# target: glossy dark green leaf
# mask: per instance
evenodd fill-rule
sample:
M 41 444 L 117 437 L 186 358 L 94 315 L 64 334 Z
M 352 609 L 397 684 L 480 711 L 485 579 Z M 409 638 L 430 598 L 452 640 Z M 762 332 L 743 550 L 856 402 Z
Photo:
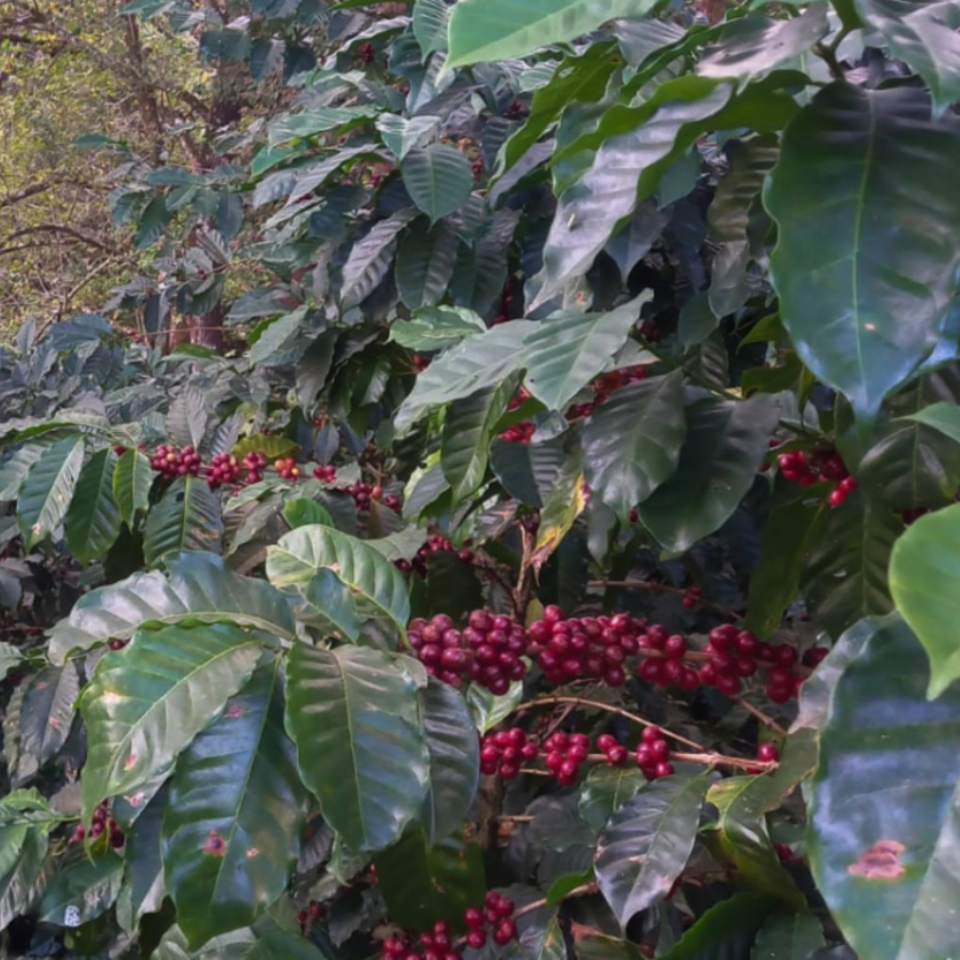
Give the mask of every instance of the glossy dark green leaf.
M 153 244 L 163 233 L 171 217 L 164 196 L 156 196 L 145 208 L 138 223 L 134 236 L 134 244 L 137 250 L 142 250 Z
M 684 868 L 693 848 L 699 826 L 700 814 L 709 782 L 705 775 L 687 776 L 678 774 L 653 782 L 621 805 L 608 821 L 597 842 L 594 864 L 601 891 L 624 929 L 633 916 L 665 897 Z
M 413 224 L 400 243 L 396 259 L 395 274 L 400 299 L 411 310 L 434 305 L 443 297 L 454 270 L 458 244 L 452 228 L 446 221 L 430 226 L 424 217 Z
M 447 45 L 447 25 L 450 8 L 445 0 L 418 0 L 413 9 L 412 22 L 412 29 L 425 58 L 437 50 L 445 50 Z
M 404 184 L 411 198 L 420 210 L 427 214 L 432 224 L 459 209 L 469 198 L 474 180 L 470 162 L 459 150 L 442 143 L 434 143 L 427 147 L 411 149 L 400 165 Z
M 29 911 L 41 896 L 49 879 L 49 874 L 43 868 L 49 844 L 46 827 L 34 826 L 29 828 L 17 853 L 16 862 L 0 879 L 0 930 L 5 930 L 14 918 Z
M 778 140 L 770 137 L 755 137 L 741 143 L 735 153 L 729 170 L 720 181 L 708 214 L 708 220 L 711 238 L 717 245 L 712 267 L 709 294 L 709 303 L 715 317 L 722 318 L 741 308 L 749 293 L 746 275 L 751 256 L 749 231 L 751 208 L 758 199 L 765 179 L 780 154 Z M 789 24 L 797 21 L 782 21 Z
M 523 699 L 523 681 L 514 681 L 505 695 L 497 696 L 487 689 L 476 684 L 471 684 L 467 691 L 466 700 L 477 730 L 484 735 L 512 714 Z
M 871 421 L 887 393 L 912 375 L 934 349 L 953 294 L 955 273 L 960 266 L 960 200 L 953 160 L 960 143 L 960 121 L 931 122 L 929 101 L 922 91 L 906 88 L 871 90 L 840 82 L 821 90 L 785 131 L 780 158 L 765 189 L 765 205 L 778 224 L 779 242 L 771 258 L 771 277 L 780 298 L 780 315 L 803 362 L 823 381 L 846 394 L 860 420 Z
M 445 416 L 441 442 L 441 467 L 452 492 L 453 503 L 458 504 L 479 488 L 485 478 L 489 455 L 489 449 L 494 428 L 508 408 L 517 388 L 519 377 L 512 374 L 499 385 L 482 389 L 470 396 L 452 402 Z
M 759 894 L 737 893 L 732 897 L 719 903 L 707 910 L 668 952 L 663 955 L 663 960 L 740 960 L 748 957 L 757 933 L 769 915 L 777 905 L 776 901 Z
M 920 643 L 899 616 L 871 619 L 873 634 L 858 657 L 846 667 L 835 688 L 828 719 L 820 734 L 820 763 L 813 782 L 812 815 L 808 825 L 808 848 L 815 880 L 843 934 L 858 955 L 883 960 L 948 957 L 960 950 L 960 932 L 950 912 L 960 890 L 960 868 L 950 854 L 958 828 L 957 785 L 960 774 L 960 687 L 951 686 L 936 700 L 928 701 L 929 668 Z
M 60 621 L 51 631 L 48 654 L 54 663 L 63 663 L 71 650 L 85 650 L 113 639 L 130 639 L 141 627 L 175 623 L 185 620 L 209 622 L 223 621 L 245 625 L 289 639 L 296 634 L 296 626 L 286 601 L 278 591 L 261 580 L 240 576 L 227 569 L 220 557 L 207 553 L 184 553 L 167 561 L 167 576 L 158 572 L 138 573 L 125 580 L 90 592 L 79 599 L 66 619 Z
M 52 666 L 42 670 L 28 681 L 20 714 L 20 755 L 14 777 L 15 783 L 21 783 L 35 776 L 41 767 L 56 755 L 67 739 L 73 722 L 76 701 L 80 690 L 80 680 L 76 664 L 68 661 L 62 667 Z
M 710 788 L 706 799 L 719 811 L 719 820 L 710 828 L 720 857 L 731 864 L 743 886 L 779 899 L 793 909 L 803 910 L 807 903 L 777 856 L 770 838 L 766 816 L 781 806 L 783 801 L 815 768 L 817 758 L 815 736 L 812 730 L 800 730 L 787 739 L 783 747 L 781 765 L 775 772 L 759 776 L 745 775 L 726 778 Z
M 732 514 L 750 487 L 768 449 L 768 442 L 780 416 L 778 402 L 770 395 L 758 394 L 745 401 L 728 401 L 712 398 L 697 401 L 686 410 L 687 432 L 676 473 L 639 506 L 641 522 L 665 548 L 681 552 L 721 527 Z
M 41 921 L 60 926 L 77 926 L 102 915 L 113 905 L 117 898 L 123 877 L 123 859 L 111 849 L 90 856 L 78 858 L 57 870 L 37 907 Z M 71 915 L 69 924 L 65 922 L 68 911 Z
M 174 482 L 157 505 L 150 510 L 144 528 L 144 556 L 148 566 L 156 566 L 169 555 L 187 551 L 199 551 L 220 552 L 223 529 L 220 501 L 202 478 L 186 476 Z
M 814 915 L 803 913 L 791 915 L 776 915 L 769 918 L 759 930 L 749 960 L 811 960 L 818 949 L 827 945 L 820 922 Z
M 81 471 L 75 492 L 66 515 L 67 543 L 71 551 L 83 563 L 102 558 L 119 535 L 122 520 L 119 505 L 114 494 L 113 479 L 118 459 L 116 453 L 109 447 L 96 452 Z
M 807 548 L 827 520 L 828 504 L 791 492 L 783 492 L 773 500 L 763 531 L 761 543 L 761 558 L 750 577 L 745 627 L 765 639 L 782 623 L 784 611 L 796 598 L 799 592 L 804 558 Z
M 29 548 L 53 533 L 63 521 L 76 488 L 84 456 L 84 440 L 78 436 L 71 436 L 55 443 L 45 449 L 38 459 L 30 468 L 20 489 L 17 507 L 17 518 L 20 529 Z
M 351 248 L 350 254 L 343 268 L 343 282 L 340 296 L 344 308 L 360 304 L 379 284 L 387 274 L 393 261 L 400 231 L 414 219 L 415 210 L 403 210 L 375 224 L 367 234 Z
M 683 407 L 683 375 L 678 371 L 667 375 L 634 383 L 615 391 L 610 398 L 596 408 L 582 429 L 585 477 L 593 493 L 614 510 L 621 520 L 627 520 L 631 511 L 648 497 L 676 471 L 687 430 Z
M 352 851 L 382 850 L 400 838 L 405 826 L 419 815 L 429 786 L 429 755 L 417 699 L 418 683 L 385 654 L 365 647 L 344 647 L 329 651 L 296 644 L 289 656 L 286 727 L 296 743 L 302 780 L 320 801 L 325 820 L 341 835 Z
M 463 0 L 452 11 L 449 27 L 449 66 L 458 66 L 485 61 L 497 61 L 525 55 L 541 47 L 556 43 L 565 43 L 594 30 L 606 21 L 619 17 L 645 15 L 654 5 L 650 0 Z
M 477 843 L 466 843 L 455 837 L 448 837 L 431 845 L 426 832 L 418 826 L 412 826 L 400 841 L 376 856 L 375 861 L 379 889 L 385 900 L 392 920 L 405 927 L 415 929 L 428 929 L 439 920 L 461 917 L 466 908 L 481 903 L 485 892 L 484 869 L 482 851 Z
M 143 915 L 160 911 L 166 892 L 164 883 L 160 836 L 163 818 L 168 799 L 168 785 L 165 784 L 152 798 L 136 819 L 134 829 L 127 830 L 124 851 L 124 885 L 120 892 L 117 908 L 118 919 L 124 929 L 135 931 Z
M 451 686 L 431 677 L 419 694 L 421 716 L 430 758 L 430 781 L 424 808 L 419 817 L 428 843 L 435 843 L 461 830 L 477 790 L 479 779 L 479 743 L 470 712 L 462 695 Z
M 698 124 L 722 109 L 730 99 L 733 88 L 704 79 L 688 78 L 692 82 L 672 92 L 676 96 L 661 106 L 653 101 L 644 115 L 633 119 L 635 129 L 605 141 L 597 152 L 590 169 L 562 194 L 544 251 L 543 287 L 538 296 L 541 302 L 546 300 L 571 278 L 583 275 L 606 244 L 619 222 L 631 216 L 639 203 L 651 195 L 675 150 L 680 151 L 693 142 L 700 128 Z
M 314 524 L 300 527 L 281 538 L 277 544 L 267 549 L 267 574 L 271 582 L 277 587 L 306 586 L 321 569 L 330 569 L 380 616 L 390 618 L 402 632 L 409 618 L 409 599 L 405 581 L 401 573 L 380 551 L 361 540 L 326 526 Z
M 698 60 L 696 69 L 698 74 L 719 79 L 730 78 L 747 81 L 759 78 L 780 66 L 809 51 L 829 30 L 826 4 L 813 3 L 800 16 L 779 20 L 758 16 L 748 16 L 733 21 L 725 27 L 716 41 L 705 46 Z
M 208 417 L 205 393 L 198 388 L 188 385 L 174 396 L 164 424 L 172 443 L 181 447 L 191 445 L 196 449 L 200 447 L 206 432 Z
M 157 630 L 141 630 L 124 650 L 108 652 L 99 662 L 80 702 L 88 737 L 88 754 L 82 777 L 84 815 L 88 819 L 102 799 L 129 792 L 169 768 L 180 754 L 223 708 L 226 700 L 240 689 L 250 677 L 262 649 L 255 636 L 236 626 L 214 624 L 191 627 L 170 626 Z
M 312 524 L 319 524 L 334 527 L 333 519 L 328 511 L 318 501 L 302 498 L 285 501 L 283 509 L 284 518 L 292 529 Z
M 578 454 L 568 455 L 554 485 L 544 498 L 532 561 L 535 569 L 539 571 L 543 565 L 558 548 L 586 507 L 586 486 L 583 474 L 582 456 Z
M 271 929 L 260 936 L 244 955 L 243 960 L 327 960 L 328 955 L 322 951 L 301 935 L 278 929 Z
M 927 406 L 908 416 L 910 420 L 929 426 L 960 444 L 960 408 L 954 403 L 942 401 Z
M 307 794 L 299 779 L 294 748 L 284 730 L 284 699 L 279 657 L 272 657 L 260 665 L 243 691 L 231 698 L 221 716 L 201 733 L 177 759 L 160 840 L 167 892 L 176 905 L 178 923 L 191 942 L 200 945 L 212 937 L 253 923 L 284 891 L 297 858 L 300 834 L 307 811 Z
M 345 583 L 330 569 L 324 568 L 317 571 L 309 581 L 296 587 L 299 603 L 296 610 L 297 618 L 306 622 L 320 630 L 323 634 L 342 637 L 355 641 L 359 639 L 362 627 L 362 623 L 354 596 L 349 585 Z
M 591 769 L 581 787 L 579 806 L 581 816 L 594 832 L 599 834 L 603 830 L 611 816 L 618 811 L 624 802 L 633 798 L 647 782 L 638 767 L 611 767 L 603 765 L 597 765 Z
M 524 340 L 537 327 L 533 322 L 517 320 L 498 325 L 483 333 L 446 350 L 418 375 L 414 388 L 401 405 L 395 417 L 395 424 L 398 432 L 408 428 L 428 408 L 473 394 L 479 390 L 496 385 L 524 365 Z
M 564 410 L 574 396 L 609 365 L 612 359 L 627 341 L 630 330 L 638 321 L 642 306 L 652 298 L 652 291 L 646 291 L 628 303 L 608 313 L 589 313 L 561 312 L 544 319 L 526 339 L 525 350 L 527 373 L 526 383 L 530 392 L 551 410 Z
M 422 308 L 414 312 L 410 320 L 396 320 L 391 328 L 390 339 L 412 350 L 431 352 L 443 350 L 459 343 L 468 337 L 484 332 L 486 328 L 479 316 L 469 309 L 444 306 Z
M 131 527 L 137 511 L 147 511 L 149 504 L 149 493 L 155 477 L 148 458 L 138 450 L 128 449 L 119 458 L 114 469 L 112 480 L 114 497 L 122 520 Z
M 408 152 L 436 134 L 440 126 L 440 117 L 426 115 L 407 118 L 385 112 L 377 120 L 377 127 L 386 146 L 401 162 Z
M 960 603 L 957 587 L 960 570 L 955 544 L 960 531 L 960 503 L 928 515 L 913 523 L 895 543 L 890 560 L 890 589 L 897 608 L 924 646 L 930 661 L 930 697 L 938 697 L 960 674 L 960 643 L 946 625 L 951 623 Z
M 932 95 L 935 116 L 941 116 L 955 101 L 960 100 L 960 39 L 957 32 L 960 27 L 960 9 L 952 2 L 923 3 L 916 0 L 855 0 L 854 7 L 865 24 L 879 33 L 893 58 L 903 61 L 925 81 Z
M 888 582 L 888 568 L 894 543 L 902 531 L 902 523 L 888 506 L 873 503 L 855 492 L 839 507 L 831 510 L 807 549 L 801 583 L 807 602 L 818 623 L 836 637 L 862 617 L 887 613 L 893 607 Z

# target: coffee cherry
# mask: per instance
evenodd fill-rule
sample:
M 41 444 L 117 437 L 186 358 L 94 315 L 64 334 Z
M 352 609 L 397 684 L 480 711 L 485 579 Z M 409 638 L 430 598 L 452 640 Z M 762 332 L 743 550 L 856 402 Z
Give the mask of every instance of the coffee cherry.
M 760 745 L 757 754 L 757 759 L 766 762 L 774 762 L 779 760 L 779 751 L 775 744 L 767 742 Z
M 483 911 L 475 907 L 468 907 L 464 913 L 464 919 L 467 926 L 472 929 L 481 929 L 484 924 L 484 920 Z
M 508 919 L 501 922 L 497 927 L 494 934 L 494 942 L 499 946 L 504 946 L 517 939 L 518 933 L 516 923 L 512 920 Z
M 481 929 L 471 929 L 466 936 L 466 942 L 469 947 L 476 950 L 480 950 L 486 945 L 487 939 L 487 935 L 485 931 Z

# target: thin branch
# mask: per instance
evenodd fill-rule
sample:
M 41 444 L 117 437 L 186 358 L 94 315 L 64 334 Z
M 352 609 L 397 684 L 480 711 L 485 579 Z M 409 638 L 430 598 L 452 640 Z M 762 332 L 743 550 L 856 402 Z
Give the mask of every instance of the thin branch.
M 110 252 L 110 247 L 96 238 L 75 228 L 62 224 L 47 223 L 23 228 L 12 233 L 5 238 L 9 242 L 28 235 L 43 232 L 51 232 L 66 235 L 86 244 L 106 252 Z
M 740 697 L 738 702 L 745 710 L 756 718 L 763 724 L 770 729 L 783 736 L 787 736 L 787 731 L 772 718 L 750 703 L 744 698 Z

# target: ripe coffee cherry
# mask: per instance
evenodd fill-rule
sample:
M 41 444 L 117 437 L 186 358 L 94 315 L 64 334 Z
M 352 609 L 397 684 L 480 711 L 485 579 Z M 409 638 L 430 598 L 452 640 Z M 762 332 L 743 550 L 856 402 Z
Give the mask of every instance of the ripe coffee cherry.
M 221 454 L 214 457 L 206 470 L 207 481 L 210 489 L 217 489 L 224 484 L 234 484 L 239 480 L 241 472 L 241 465 L 237 457 L 229 454 Z
M 779 760 L 779 751 L 775 744 L 767 742 L 762 744 L 758 747 L 757 759 L 766 762 L 774 762 Z
M 817 667 L 830 652 L 828 648 L 819 646 L 815 646 L 806 651 L 803 657 L 803 661 L 804 665 L 813 668 Z
M 485 923 L 482 909 L 474 907 L 470 907 L 465 910 L 464 919 L 467 926 L 472 929 L 481 929 Z
M 313 474 L 314 478 L 322 482 L 334 482 L 336 478 L 336 468 L 331 465 L 321 466 L 323 465 L 315 467 Z
M 466 936 L 466 942 L 469 947 L 476 950 L 480 950 L 486 945 L 487 939 L 487 935 L 485 931 L 481 929 L 471 929 Z

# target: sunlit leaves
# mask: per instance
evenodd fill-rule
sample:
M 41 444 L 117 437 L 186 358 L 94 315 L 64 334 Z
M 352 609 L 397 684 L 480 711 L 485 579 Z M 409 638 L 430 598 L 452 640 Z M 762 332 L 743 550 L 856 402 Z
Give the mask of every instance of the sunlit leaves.
M 30 469 L 20 491 L 17 508 L 18 524 L 29 547 L 53 533 L 63 521 L 76 488 L 84 456 L 84 440 L 74 435 L 46 448 Z

